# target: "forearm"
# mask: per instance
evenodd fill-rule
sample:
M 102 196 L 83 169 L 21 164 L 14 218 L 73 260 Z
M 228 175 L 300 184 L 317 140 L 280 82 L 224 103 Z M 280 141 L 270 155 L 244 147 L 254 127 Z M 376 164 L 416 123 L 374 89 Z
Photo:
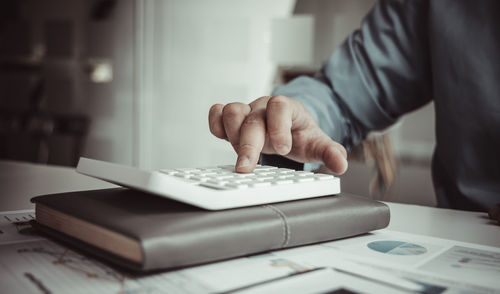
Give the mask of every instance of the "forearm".
M 315 78 L 301 77 L 275 90 L 274 94 L 289 96 L 302 102 L 315 118 L 320 127 L 334 140 L 344 145 L 348 150 L 359 143 L 369 131 L 383 129 L 394 123 L 400 116 L 425 104 L 431 99 L 431 75 L 428 56 L 428 46 L 424 27 L 420 22 L 426 17 L 427 1 L 396 1 L 380 1 L 363 21 L 361 29 L 352 33 L 328 60 Z

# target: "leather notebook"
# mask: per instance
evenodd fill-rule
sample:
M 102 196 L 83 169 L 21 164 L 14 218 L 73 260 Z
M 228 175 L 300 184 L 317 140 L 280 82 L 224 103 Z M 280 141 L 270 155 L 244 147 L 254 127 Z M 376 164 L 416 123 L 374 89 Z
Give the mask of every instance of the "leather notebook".
M 339 195 L 218 211 L 208 211 L 175 201 L 130 189 L 117 188 L 55 194 L 33 197 L 32 202 L 36 203 L 36 225 L 49 235 L 120 266 L 136 271 L 146 271 L 173 268 L 209 262 L 267 251 L 348 237 L 383 228 L 388 225 L 390 217 L 389 209 L 385 204 L 364 198 L 343 193 Z

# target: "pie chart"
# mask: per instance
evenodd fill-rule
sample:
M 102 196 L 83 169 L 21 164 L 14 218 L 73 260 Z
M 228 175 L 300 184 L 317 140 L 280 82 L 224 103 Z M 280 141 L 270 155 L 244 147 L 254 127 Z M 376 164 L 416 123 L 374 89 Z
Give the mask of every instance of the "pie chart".
M 367 247 L 375 251 L 382 253 L 394 255 L 418 255 L 423 254 L 427 252 L 426 248 L 420 245 L 415 244 L 401 241 L 387 240 L 382 241 L 374 241 L 367 244 Z

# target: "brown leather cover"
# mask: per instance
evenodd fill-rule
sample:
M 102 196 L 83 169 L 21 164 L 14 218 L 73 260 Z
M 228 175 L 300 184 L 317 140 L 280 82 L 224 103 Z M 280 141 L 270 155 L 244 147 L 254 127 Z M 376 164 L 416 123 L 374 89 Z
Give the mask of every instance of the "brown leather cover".
M 146 271 L 192 265 L 272 250 L 348 237 L 383 228 L 388 225 L 390 217 L 389 209 L 385 204 L 345 193 L 339 195 L 218 211 L 208 211 L 168 199 L 129 189 L 117 188 L 56 194 L 34 197 L 32 201 L 135 239 L 141 243 L 144 259 L 141 264 L 132 263 L 116 256 L 41 225 L 39 227 L 55 237 L 98 255 L 110 261 L 134 270 Z

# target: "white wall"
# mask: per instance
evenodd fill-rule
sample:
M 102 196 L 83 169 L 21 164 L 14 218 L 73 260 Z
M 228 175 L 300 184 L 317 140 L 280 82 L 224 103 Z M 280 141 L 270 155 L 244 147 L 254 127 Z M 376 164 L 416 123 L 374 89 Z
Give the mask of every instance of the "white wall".
M 360 26 L 361 20 L 377 0 L 298 0 L 293 13 L 297 15 L 307 14 L 315 16 L 315 33 L 314 60 L 312 66 L 316 67 L 320 67 L 323 62 L 329 57 L 335 48 L 341 44 L 347 35 Z
M 86 76 L 82 77 L 82 82 L 85 88 L 85 96 L 80 107 L 92 118 L 90 130 L 83 155 L 88 157 L 132 165 L 134 152 L 134 136 L 135 118 L 134 114 L 135 100 L 134 86 L 135 76 L 134 43 L 135 23 L 135 1 L 129 0 L 116 1 L 114 9 L 107 19 L 97 21 L 89 18 L 85 12 L 86 20 L 85 35 L 84 60 L 91 58 L 105 58 L 111 60 L 113 69 L 113 80 L 108 83 L 94 83 Z M 91 2 L 87 2 L 87 11 L 89 11 Z
M 142 123 L 142 142 L 139 148 L 139 166 L 151 168 L 211 165 L 225 163 L 233 163 L 236 157 L 229 144 L 212 136 L 208 128 L 208 110 L 212 104 L 236 101 L 249 102 L 255 98 L 270 94 L 275 68 L 271 58 L 271 26 L 273 19 L 284 17 L 291 14 L 295 2 L 289 0 L 271 1 L 260 0 L 172 1 L 146 1 L 143 8 L 146 16 L 144 33 L 147 40 L 142 50 L 150 55 L 142 56 L 146 63 L 144 70 L 145 74 L 152 73 L 153 82 L 143 81 L 144 103 L 139 111 Z

